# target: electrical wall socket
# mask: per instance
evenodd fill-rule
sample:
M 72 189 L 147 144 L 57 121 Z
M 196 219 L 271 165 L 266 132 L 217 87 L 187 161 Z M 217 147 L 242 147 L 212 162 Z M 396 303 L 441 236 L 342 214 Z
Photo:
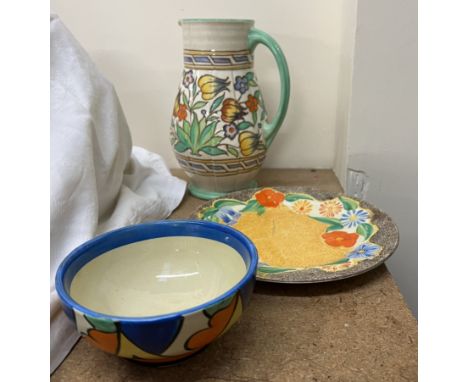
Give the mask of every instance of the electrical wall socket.
M 350 196 L 355 197 L 361 199 L 366 199 L 369 186 L 369 178 L 365 172 L 357 170 L 352 169 L 348 169 L 347 172 L 346 193 Z

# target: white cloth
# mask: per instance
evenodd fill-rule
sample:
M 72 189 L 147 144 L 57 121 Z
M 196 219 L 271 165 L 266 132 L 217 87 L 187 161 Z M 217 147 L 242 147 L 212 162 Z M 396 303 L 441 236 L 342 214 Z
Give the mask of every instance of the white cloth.
M 51 373 L 60 364 L 77 340 L 78 335 L 60 307 L 54 284 L 55 273 L 61 261 L 75 247 L 99 233 L 122 226 L 146 221 L 166 218 L 178 205 L 184 196 L 186 183 L 171 175 L 160 156 L 138 147 L 132 147 L 131 136 L 117 96 L 112 85 L 100 74 L 88 55 L 56 16 L 51 16 L 51 99 L 50 164 L 51 252 L 50 256 L 51 352 Z

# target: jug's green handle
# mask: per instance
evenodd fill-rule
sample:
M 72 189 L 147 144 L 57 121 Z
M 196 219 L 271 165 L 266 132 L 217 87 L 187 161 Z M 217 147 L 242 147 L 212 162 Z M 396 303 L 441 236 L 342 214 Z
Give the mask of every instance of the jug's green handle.
M 258 44 L 263 44 L 271 51 L 276 61 L 279 70 L 281 89 L 279 106 L 276 114 L 271 123 L 267 123 L 263 126 L 265 141 L 268 148 L 278 132 L 285 117 L 288 108 L 290 92 L 290 80 L 288 66 L 284 55 L 278 43 L 268 34 L 258 29 L 252 28 L 248 34 L 248 49 L 252 52 Z

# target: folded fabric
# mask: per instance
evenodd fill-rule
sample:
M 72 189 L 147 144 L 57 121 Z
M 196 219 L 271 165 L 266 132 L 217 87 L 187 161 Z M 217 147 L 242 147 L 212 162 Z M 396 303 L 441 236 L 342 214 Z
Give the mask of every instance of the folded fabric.
M 184 196 L 186 185 L 184 181 L 172 176 L 160 156 L 139 147 L 133 147 L 127 123 L 114 88 L 99 72 L 85 51 L 56 16 L 51 16 L 51 67 L 50 188 L 50 251 L 50 265 L 51 373 L 62 361 L 79 337 L 61 309 L 54 285 L 55 273 L 60 263 L 72 249 L 99 233 L 123 226 L 150 220 L 164 219 L 176 208 Z

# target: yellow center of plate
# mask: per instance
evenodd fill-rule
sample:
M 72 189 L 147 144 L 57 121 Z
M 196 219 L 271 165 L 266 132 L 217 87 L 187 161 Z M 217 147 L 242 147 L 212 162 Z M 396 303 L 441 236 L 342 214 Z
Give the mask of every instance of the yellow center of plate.
M 275 267 L 294 268 L 305 268 L 323 265 L 335 262 L 345 257 L 350 249 L 341 247 L 333 247 L 326 244 L 321 236 L 329 226 L 307 216 L 296 214 L 287 207 L 281 205 L 275 208 L 266 208 L 265 214 L 259 215 L 255 212 L 246 212 L 241 215 L 237 223 L 232 226 L 247 235 L 255 243 L 261 261 Z

